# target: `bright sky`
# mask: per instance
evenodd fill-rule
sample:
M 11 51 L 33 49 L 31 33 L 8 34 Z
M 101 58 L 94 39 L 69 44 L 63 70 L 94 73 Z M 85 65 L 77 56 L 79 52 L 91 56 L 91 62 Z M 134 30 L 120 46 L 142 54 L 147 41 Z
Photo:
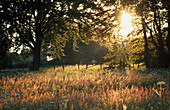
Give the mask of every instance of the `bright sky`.
M 132 22 L 132 16 L 124 11 L 123 10 L 121 18 L 120 31 L 119 31 L 122 36 L 123 34 L 123 37 L 126 37 L 133 29 L 132 24 L 131 20 Z

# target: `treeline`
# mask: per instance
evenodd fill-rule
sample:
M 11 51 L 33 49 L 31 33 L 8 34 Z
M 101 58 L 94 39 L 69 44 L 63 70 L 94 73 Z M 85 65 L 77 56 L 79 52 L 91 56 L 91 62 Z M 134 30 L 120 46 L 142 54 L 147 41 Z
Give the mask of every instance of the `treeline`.
M 118 39 L 114 39 L 113 43 L 112 41 L 113 46 L 111 49 L 111 53 L 105 58 L 112 59 L 112 65 L 117 66 L 121 68 L 124 68 L 128 66 L 133 66 L 130 64 L 135 64 L 144 63 L 142 64 L 148 68 L 169 68 L 170 64 L 170 7 L 170 3 L 166 0 L 160 0 L 162 1 L 156 0 L 123 0 L 122 2 L 124 3 L 120 9 L 121 10 L 126 10 L 131 13 L 133 13 L 134 20 L 133 21 L 134 25 L 134 29 L 128 36 L 128 40 L 123 42 L 119 42 Z
M 75 51 L 73 48 L 73 41 L 69 41 L 71 42 L 67 42 L 67 44 L 65 48 L 64 49 L 64 56 L 63 56 L 60 58 L 53 58 L 53 54 L 49 52 L 41 51 L 41 56 L 40 54 L 41 60 L 41 67 L 55 66 L 60 65 L 67 65 L 84 64 L 91 64 L 93 63 L 100 64 L 104 62 L 104 58 L 103 58 L 107 53 L 108 51 L 106 47 L 101 43 L 92 41 L 87 44 L 80 41 L 77 42 L 78 45 Z M 17 52 L 12 53 L 6 52 L 8 53 L 4 56 L 7 57 L 0 60 L 0 69 L 11 68 L 29 68 L 31 65 L 33 56 L 32 54 L 27 52 L 19 54 L 15 53 Z M 47 60 L 51 58 L 51 60 Z
M 26 63 L 25 54 L 29 57 L 32 56 L 32 60 L 27 64 L 31 66 L 30 70 L 39 70 L 39 68 L 42 64 L 43 58 L 41 58 L 41 53 L 49 52 L 55 58 L 62 58 L 57 62 L 74 64 L 82 62 L 88 64 L 93 60 L 97 60 L 97 62 L 103 62 L 103 57 L 105 53 L 102 49 L 102 47 L 96 47 L 96 43 L 91 43 L 88 40 L 98 38 L 109 48 L 110 53 L 104 58 L 110 60 L 111 67 L 115 66 L 119 68 L 131 67 L 135 64 L 143 63 L 147 68 L 168 68 L 170 63 L 170 2 L 167 0 L 126 0 L 112 1 L 108 0 L 97 2 L 93 0 L 63 0 L 59 1 L 49 0 L 36 0 L 32 1 L 28 0 L 17 1 L 13 0 L 3 0 L 1 8 L 0 43 L 0 60 L 1 68 L 12 67 L 15 63 L 19 65 L 20 59 L 25 62 L 21 63 L 22 67 Z M 133 14 L 134 20 L 133 19 L 134 31 L 128 35 L 133 37 L 126 41 L 120 42 L 120 39 L 116 39 L 120 23 L 120 14 L 123 10 Z M 23 47 L 21 53 L 25 56 L 23 58 L 8 52 L 11 47 L 15 48 L 17 50 Z M 90 43 L 87 47 L 82 43 L 80 42 Z M 115 34 L 112 30 L 116 30 Z M 80 52 L 73 52 L 77 50 Z M 67 55 L 63 57 L 65 53 Z M 15 61 L 14 59 L 19 59 Z

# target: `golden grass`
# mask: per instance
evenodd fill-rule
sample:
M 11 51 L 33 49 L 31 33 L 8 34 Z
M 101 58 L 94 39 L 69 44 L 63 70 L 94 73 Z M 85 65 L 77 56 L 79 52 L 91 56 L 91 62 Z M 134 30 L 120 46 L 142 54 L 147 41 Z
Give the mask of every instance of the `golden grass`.
M 92 109 L 101 109 L 105 110 L 116 109 L 124 110 L 129 109 L 129 110 L 152 109 L 160 109 L 164 110 L 169 109 L 169 99 L 170 101 L 169 92 L 169 80 L 166 79 L 157 74 L 141 74 L 134 71 L 129 71 L 128 74 L 125 72 L 115 72 L 108 70 L 101 70 L 99 66 L 90 66 L 86 71 L 85 66 L 80 66 L 80 69 L 78 70 L 77 66 L 66 66 L 64 71 L 61 67 L 46 69 L 36 72 L 26 73 L 19 77 L 15 76 L 11 78 L 7 77 L 3 77 L 0 81 L 0 109 L 23 110 L 50 110 L 54 109 L 66 110 Z M 159 88 L 157 84 L 160 81 L 164 81 L 167 87 L 163 89 L 161 98 L 153 89 L 153 88 L 159 92 L 160 92 Z

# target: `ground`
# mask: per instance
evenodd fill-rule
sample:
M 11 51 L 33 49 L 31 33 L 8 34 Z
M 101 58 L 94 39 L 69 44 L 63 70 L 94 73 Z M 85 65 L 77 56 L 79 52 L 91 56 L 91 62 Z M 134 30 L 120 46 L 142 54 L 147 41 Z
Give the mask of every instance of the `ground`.
M 96 110 L 97 109 L 110 110 L 108 109 L 133 110 L 139 110 L 143 109 L 156 110 L 166 110 L 170 109 L 170 98 L 169 87 L 170 81 L 169 76 L 170 70 L 161 69 L 155 70 L 156 69 L 144 70 L 116 70 L 118 69 L 112 70 L 102 69 L 97 65 L 90 66 L 86 71 L 86 67 L 81 65 L 79 69 L 75 66 L 66 66 L 64 70 L 60 67 L 41 69 L 40 71 L 32 72 L 20 71 L 16 74 L 12 74 L 12 71 L 5 76 L 1 75 L 0 84 L 0 109 L 9 110 L 43 110 L 54 109 L 71 110 L 86 109 L 84 110 L 92 109 Z

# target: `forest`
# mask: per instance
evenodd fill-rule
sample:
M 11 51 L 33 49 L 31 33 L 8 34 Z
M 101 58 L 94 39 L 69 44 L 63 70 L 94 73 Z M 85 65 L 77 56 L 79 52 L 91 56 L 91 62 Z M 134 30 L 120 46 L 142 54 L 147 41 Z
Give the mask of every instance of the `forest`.
M 0 2 L 0 19 L 1 23 L 0 28 L 0 109 L 5 110 L 47 110 L 51 109 L 70 110 L 89 110 L 93 109 L 114 110 L 166 110 L 170 109 L 169 103 L 170 97 L 169 90 L 170 78 L 170 7 L 168 0 L 4 0 Z
M 41 54 L 47 57 L 50 53 L 54 59 L 60 60 L 67 56 L 69 60 L 76 55 L 74 54 L 80 54 L 77 56 L 82 57 L 75 59 L 78 61 L 67 61 L 73 64 L 78 63 L 82 60 L 86 60 L 85 63 L 89 63 L 93 60 L 99 60 L 100 63 L 105 62 L 101 60 L 110 61 L 111 66 L 123 68 L 137 64 L 143 64 L 147 68 L 169 68 L 169 48 L 170 50 L 169 29 L 169 3 L 165 0 L 157 1 L 153 0 L 147 1 L 130 0 L 110 1 L 88 1 L 84 0 L 79 2 L 73 1 L 35 1 L 11 1 L 2 1 L 1 12 L 1 41 L 0 45 L 1 49 L 0 61 L 1 69 L 15 67 L 14 63 L 19 61 L 12 61 L 16 55 L 17 57 L 22 56 L 24 60 L 30 60 L 26 66 L 33 70 L 39 70 L 41 63 Z M 88 44 L 97 46 L 90 50 Z M 106 47 L 100 50 L 98 50 L 101 45 Z M 88 55 L 92 52 L 97 50 L 99 52 L 93 52 L 93 55 Z M 96 57 L 100 54 L 100 58 Z

